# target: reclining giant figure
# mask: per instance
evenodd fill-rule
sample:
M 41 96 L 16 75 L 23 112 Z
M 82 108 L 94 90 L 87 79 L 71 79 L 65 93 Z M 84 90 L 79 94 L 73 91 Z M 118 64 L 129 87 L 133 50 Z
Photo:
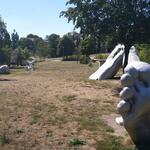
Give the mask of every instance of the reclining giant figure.
M 125 129 L 127 130 L 133 141 L 139 150 L 150 150 L 150 64 L 140 61 L 140 60 L 137 54 L 135 47 L 131 47 L 128 57 L 128 64 L 126 68 L 125 67 L 125 72 L 122 76 L 121 78 L 121 82 L 123 87 L 122 91 L 120 93 L 120 97 L 124 100 L 122 100 L 118 103 L 117 108 L 122 117 L 120 117 L 116 118 L 116 122 L 121 125 L 124 125 Z
M 124 45 L 118 44 L 115 48 L 111 53 L 108 58 L 107 58 L 105 63 L 101 66 L 100 67 L 97 71 L 90 76 L 89 79 L 94 80 L 100 80 L 109 79 L 113 77 L 114 77 L 114 76 L 118 71 L 121 66 L 122 66 L 122 62 L 124 51 Z

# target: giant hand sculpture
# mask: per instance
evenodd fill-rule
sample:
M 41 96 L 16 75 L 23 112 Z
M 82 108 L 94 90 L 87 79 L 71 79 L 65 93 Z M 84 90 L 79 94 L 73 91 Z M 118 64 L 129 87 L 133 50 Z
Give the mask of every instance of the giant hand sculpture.
M 101 66 L 100 67 L 97 71 L 90 76 L 89 79 L 94 80 L 101 80 L 108 79 L 114 77 L 114 76 L 122 65 L 122 60 L 124 52 L 124 45 L 118 44 L 115 48 L 111 53 L 104 64 Z
M 123 87 L 122 91 L 120 93 L 120 97 L 124 100 L 122 100 L 118 103 L 117 108 L 122 117 L 120 117 L 116 118 L 116 122 L 119 124 L 124 125 L 124 126 L 128 132 L 132 139 L 135 144 L 139 150 L 150 150 L 150 64 L 140 61 L 134 47 L 132 47 L 129 52 L 129 56 L 127 68 L 126 66 L 125 71 L 121 78 L 121 82 Z

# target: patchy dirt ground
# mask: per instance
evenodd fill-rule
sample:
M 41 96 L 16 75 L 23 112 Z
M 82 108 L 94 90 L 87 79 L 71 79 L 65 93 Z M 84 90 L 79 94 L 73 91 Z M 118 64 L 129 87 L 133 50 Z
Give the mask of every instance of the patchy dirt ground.
M 30 73 L 22 69 L 11 70 L 13 71 L 10 75 L 1 75 L 0 78 L 0 150 L 79 150 L 117 150 L 124 150 L 131 149 L 131 147 L 123 146 L 122 143 L 123 138 L 127 136 L 127 134 L 123 128 L 117 126 L 114 122 L 115 117 L 117 113 L 116 110 L 116 105 L 119 100 L 118 93 L 120 89 L 120 84 L 119 79 L 115 79 L 103 81 L 92 81 L 88 80 L 89 75 L 95 71 L 99 64 L 94 64 L 93 68 L 86 65 L 77 64 L 76 62 L 69 62 L 51 61 L 47 61 L 36 64 L 36 70 Z

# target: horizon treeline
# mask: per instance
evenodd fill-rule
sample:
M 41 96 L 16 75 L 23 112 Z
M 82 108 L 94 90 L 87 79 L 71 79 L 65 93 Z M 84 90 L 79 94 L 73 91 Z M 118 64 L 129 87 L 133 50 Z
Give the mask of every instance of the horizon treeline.
M 108 49 L 108 44 L 104 43 L 101 44 L 101 47 L 97 48 L 94 41 L 90 36 L 84 37 L 80 33 L 74 32 L 76 31 L 69 32 L 60 37 L 60 35 L 54 33 L 49 35 L 46 35 L 44 39 L 43 38 L 38 36 L 31 33 L 29 34 L 25 37 L 20 37 L 16 30 L 14 28 L 13 33 L 9 34 L 5 22 L 0 17 L 0 64 L 8 64 L 8 65 L 12 64 L 21 65 L 23 64 L 25 60 L 32 56 L 36 57 L 45 58 L 66 57 L 72 55 L 79 55 L 79 54 L 88 56 L 89 55 L 95 53 L 103 52 L 107 52 L 109 48 Z
M 142 60 L 147 60 L 150 62 L 150 12 L 150 0 L 144 0 L 140 1 L 138 0 L 134 0 L 129 1 L 123 0 L 116 1 L 112 0 L 111 1 L 105 0 L 102 1 L 98 0 L 86 0 L 67 0 L 66 4 L 68 8 L 60 13 L 60 17 L 62 16 L 73 22 L 75 28 L 80 30 L 80 34 L 74 31 L 67 33 L 61 37 L 55 33 L 51 34 L 47 34 L 44 39 L 38 36 L 31 33 L 26 36 L 28 37 L 19 37 L 18 33 L 14 30 L 12 34 L 10 35 L 7 30 L 6 25 L 0 17 L 0 64 L 22 64 L 24 60 L 25 60 L 31 56 L 37 56 L 41 58 L 48 58 L 61 57 L 66 58 L 71 55 L 83 55 L 87 56 L 91 54 L 100 53 L 105 53 L 110 52 L 118 43 L 125 44 L 125 65 L 126 65 L 128 57 L 129 50 L 132 45 L 135 45 L 139 49 Z

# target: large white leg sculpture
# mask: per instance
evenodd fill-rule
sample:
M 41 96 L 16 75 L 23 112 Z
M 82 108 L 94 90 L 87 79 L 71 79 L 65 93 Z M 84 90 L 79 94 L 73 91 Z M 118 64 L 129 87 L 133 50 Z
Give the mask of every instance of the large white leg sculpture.
M 114 77 L 114 76 L 122 65 L 122 60 L 124 52 L 124 45 L 118 44 L 115 48 L 111 53 L 108 58 L 107 58 L 105 63 L 101 66 L 100 67 L 97 71 L 90 76 L 89 79 L 94 80 L 100 80 L 109 79 L 113 77 Z
M 121 78 L 121 82 L 123 87 L 122 91 L 120 93 L 120 97 L 124 100 L 122 100 L 118 103 L 117 108 L 122 117 L 120 117 L 116 118 L 116 122 L 119 124 L 124 125 L 124 126 L 128 132 L 132 139 L 135 144 L 139 150 L 150 150 L 150 64 L 143 62 L 140 61 L 137 55 L 136 51 L 134 47 L 132 47 L 129 52 L 129 58 L 127 67 L 125 68 L 125 72 L 122 76 Z

